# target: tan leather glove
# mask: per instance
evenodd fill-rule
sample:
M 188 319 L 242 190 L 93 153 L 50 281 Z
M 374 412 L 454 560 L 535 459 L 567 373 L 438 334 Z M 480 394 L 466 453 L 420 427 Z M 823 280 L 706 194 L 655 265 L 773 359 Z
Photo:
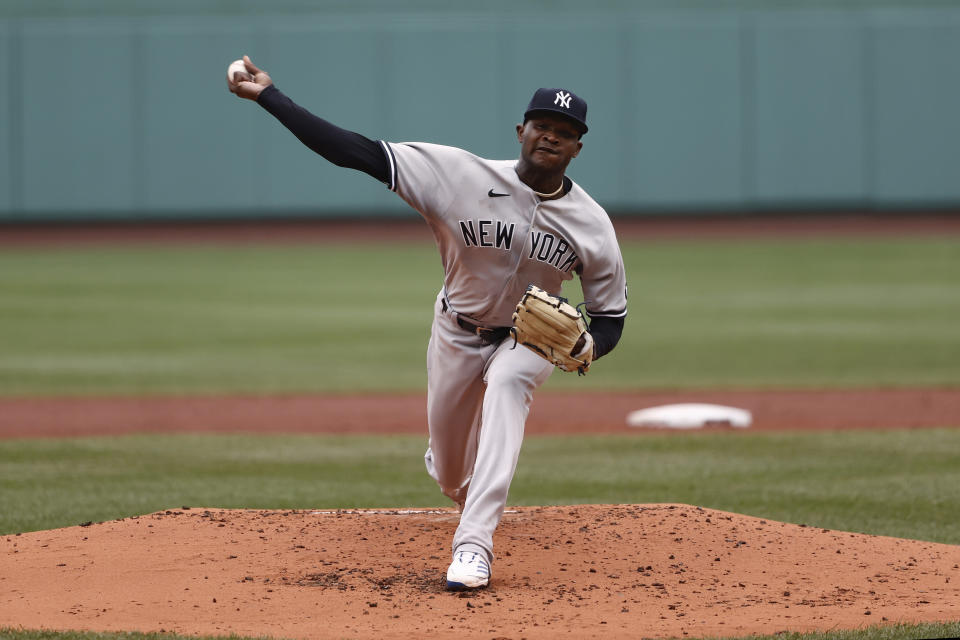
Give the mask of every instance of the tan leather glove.
M 577 371 L 581 376 L 586 373 L 593 358 L 593 342 L 582 314 L 564 299 L 550 294 L 534 285 L 530 285 L 519 302 L 513 317 L 511 332 L 517 343 L 522 344 L 564 371 Z

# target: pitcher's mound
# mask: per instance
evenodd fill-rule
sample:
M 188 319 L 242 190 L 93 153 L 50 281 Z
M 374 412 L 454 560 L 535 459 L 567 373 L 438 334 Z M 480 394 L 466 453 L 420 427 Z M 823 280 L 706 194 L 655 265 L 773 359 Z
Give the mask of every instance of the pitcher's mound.
M 389 510 L 329 512 L 180 509 L 117 521 L 0 538 L 0 626 L 54 629 L 130 630 L 304 638 L 619 638 L 735 635 L 861 627 L 885 623 L 960 620 L 960 547 L 810 528 L 684 505 L 590 506 L 519 508 L 505 515 L 496 537 L 497 555 L 490 587 L 474 594 L 450 594 L 443 590 L 450 541 L 459 517 L 454 510 Z

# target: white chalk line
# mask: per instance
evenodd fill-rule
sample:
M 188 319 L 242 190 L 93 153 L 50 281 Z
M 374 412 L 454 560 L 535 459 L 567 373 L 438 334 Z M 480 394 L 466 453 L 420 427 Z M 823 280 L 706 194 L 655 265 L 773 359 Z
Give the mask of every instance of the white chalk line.
M 315 510 L 310 512 L 311 515 L 450 515 L 458 512 L 453 509 L 380 509 L 358 510 L 340 509 L 338 510 Z M 517 510 L 505 510 L 504 514 L 512 514 L 519 513 Z

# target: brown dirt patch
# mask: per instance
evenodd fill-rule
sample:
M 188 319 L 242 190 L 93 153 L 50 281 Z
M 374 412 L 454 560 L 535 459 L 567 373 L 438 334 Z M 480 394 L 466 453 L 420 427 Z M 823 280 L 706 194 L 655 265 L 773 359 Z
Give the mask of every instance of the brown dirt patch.
M 300 638 L 411 638 L 415 637 L 574 638 L 674 637 L 853 628 L 884 623 L 957 620 L 960 616 L 960 547 L 810 528 L 684 505 L 621 505 L 523 508 L 507 513 L 496 535 L 498 555 L 490 588 L 464 597 L 443 591 L 442 578 L 457 514 L 449 509 L 421 513 L 179 510 L 104 523 L 0 538 L 0 626 L 53 629 L 170 631 L 193 634 L 237 634 Z
M 284 396 L 12 398 L 0 399 L 0 437 L 112 435 L 143 432 L 219 432 L 380 434 L 385 433 L 426 434 L 425 396 L 421 393 L 390 395 L 294 395 Z M 751 410 L 755 423 L 749 430 L 884 428 L 907 428 L 960 426 L 960 389 L 893 389 L 889 390 L 736 391 L 585 393 L 537 393 L 526 428 L 529 435 L 588 433 L 636 433 L 652 431 L 626 427 L 626 414 L 641 408 L 681 402 L 705 402 L 729 405 Z

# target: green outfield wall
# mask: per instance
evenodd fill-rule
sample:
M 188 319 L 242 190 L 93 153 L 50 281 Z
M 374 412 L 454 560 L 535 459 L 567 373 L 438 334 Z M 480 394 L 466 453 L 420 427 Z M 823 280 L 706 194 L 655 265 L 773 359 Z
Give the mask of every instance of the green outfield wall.
M 536 86 L 565 86 L 588 98 L 591 130 L 569 173 L 613 212 L 754 211 L 819 207 L 874 209 L 960 205 L 960 4 L 953 2 L 488 2 L 391 1 L 321 2 L 186 1 L 6 0 L 0 6 L 0 221 L 44 220 L 322 216 L 337 215 L 410 215 L 402 201 L 365 175 L 332 167 L 301 145 L 263 110 L 226 92 L 226 64 L 248 52 L 294 100 L 334 122 L 374 138 L 428 141 L 462 146 L 486 157 L 514 157 L 518 152 L 513 127 Z

